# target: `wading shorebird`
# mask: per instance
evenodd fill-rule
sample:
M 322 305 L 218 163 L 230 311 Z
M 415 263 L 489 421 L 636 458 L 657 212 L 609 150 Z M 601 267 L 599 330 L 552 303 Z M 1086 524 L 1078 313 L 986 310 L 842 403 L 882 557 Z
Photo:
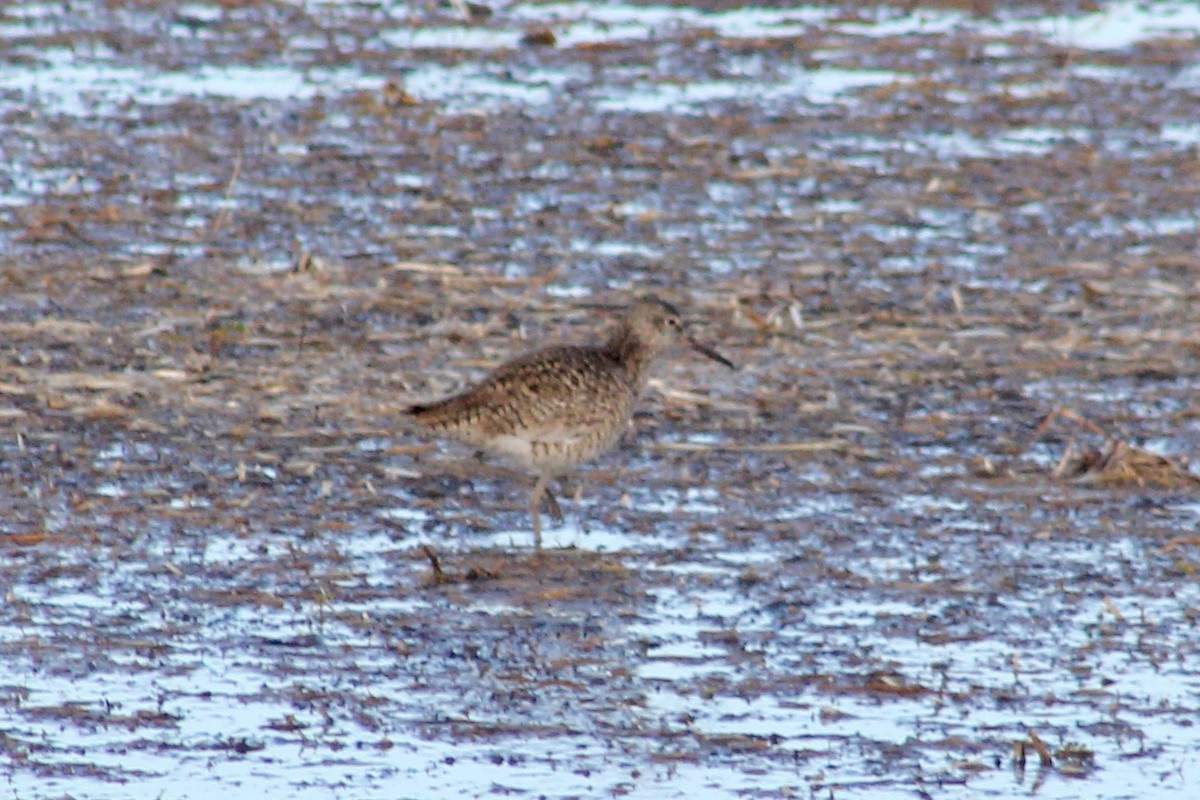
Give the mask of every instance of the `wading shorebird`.
M 686 331 L 678 309 L 651 295 L 636 303 L 605 343 L 597 345 L 563 345 L 532 351 L 503 364 L 477 384 L 447 399 L 407 407 L 404 412 L 427 428 L 488 452 L 510 459 L 537 477 L 529 500 L 536 548 L 541 549 L 540 509 L 543 504 L 556 520 L 561 521 L 563 515 L 547 482 L 612 448 L 631 418 L 638 397 L 645 386 L 654 359 L 680 343 L 733 370 L 735 365 L 714 350 L 698 342 Z

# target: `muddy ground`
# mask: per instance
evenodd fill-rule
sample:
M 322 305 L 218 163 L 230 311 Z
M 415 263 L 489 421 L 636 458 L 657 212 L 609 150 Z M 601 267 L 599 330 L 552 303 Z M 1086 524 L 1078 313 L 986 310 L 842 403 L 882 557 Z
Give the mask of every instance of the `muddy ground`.
M 1193 798 L 1200 792 L 1200 497 L 1192 461 L 1200 449 L 1200 159 L 1200 21 L 1187 3 L 935 2 L 832 6 L 353 3 L 117 3 L 11 4 L 0 11 L 0 153 L 0 464 L 0 770 L 11 798 L 662 797 Z M 668 296 L 740 369 L 734 374 L 683 353 L 661 366 L 632 429 L 616 450 L 568 481 L 567 520 L 533 553 L 523 481 L 403 427 L 399 405 L 454 390 L 509 355 L 546 340 L 594 340 L 633 293 Z

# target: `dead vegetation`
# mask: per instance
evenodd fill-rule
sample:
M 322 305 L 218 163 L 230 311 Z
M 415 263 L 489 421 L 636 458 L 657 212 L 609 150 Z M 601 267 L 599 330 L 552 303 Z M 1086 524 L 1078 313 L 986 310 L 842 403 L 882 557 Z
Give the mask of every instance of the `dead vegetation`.
M 1129 486 L 1140 488 L 1181 489 L 1200 486 L 1200 478 L 1175 459 L 1149 452 L 1113 435 L 1069 408 L 1061 407 L 1051 412 L 1039 425 L 1033 437 L 1034 442 L 1054 429 L 1062 421 L 1102 438 L 1101 445 L 1091 447 L 1077 443 L 1073 436 L 1067 439 L 1062 455 L 1052 471 L 1053 477 L 1080 483 L 1114 487 Z
M 158 5 L 122 4 L 122 14 L 47 15 L 56 32 L 12 44 L 14 62 L 56 51 L 111 54 L 102 66 L 183 75 L 219 64 L 270 65 L 312 76 L 314 95 L 250 101 L 198 95 L 167 104 L 127 102 L 68 117 L 8 88 L 4 150 L 11 173 L 0 212 L 0 608 L 0 742 L 12 795 L 80 795 L 171 794 L 185 769 L 204 791 L 414 794 L 413 781 L 483 792 L 637 795 L 692 784 L 789 796 L 882 796 L 965 783 L 990 798 L 1016 793 L 1006 762 L 1042 764 L 1036 780 L 1075 777 L 1089 797 L 1125 796 L 1128 785 L 1189 798 L 1198 652 L 1196 497 L 1200 423 L 1194 144 L 1181 146 L 1196 122 L 1180 71 L 1200 58 L 1194 36 L 1133 50 L 1089 51 L 1031 35 L 991 38 L 965 30 L 872 37 L 810 27 L 790 36 L 737 39 L 705 25 L 573 48 L 561 28 L 515 24 L 509 7 L 458 3 L 405 6 L 415 29 L 515 30 L 519 47 L 487 50 L 390 46 L 376 4 L 227 5 L 209 20 L 196 5 L 180 24 L 203 33 L 146 42 L 128 21 L 159 31 Z M 741 368 L 734 378 L 684 358 L 665 366 L 618 451 L 580 474 L 589 487 L 566 510 L 561 546 L 534 558 L 514 477 L 399 428 L 395 408 L 450 391 L 533 342 L 586 339 L 630 294 L 652 290 L 671 298 Z M 744 81 L 744 96 L 656 112 L 597 108 L 633 88 L 674 90 Z M 427 65 L 515 90 L 495 107 L 471 95 L 431 100 L 412 75 Z M 819 102 L 778 92 L 847 72 L 893 72 L 902 78 Z M 987 15 L 1014 13 L 1010 4 L 949 0 L 925 5 Z M 351 66 L 380 80 L 343 92 L 323 71 Z M 1029 2 L 1021 10 L 1080 14 L 1079 4 Z M 551 95 L 549 106 L 524 105 L 519 90 Z M 845 11 L 844 18 L 869 24 L 874 6 Z

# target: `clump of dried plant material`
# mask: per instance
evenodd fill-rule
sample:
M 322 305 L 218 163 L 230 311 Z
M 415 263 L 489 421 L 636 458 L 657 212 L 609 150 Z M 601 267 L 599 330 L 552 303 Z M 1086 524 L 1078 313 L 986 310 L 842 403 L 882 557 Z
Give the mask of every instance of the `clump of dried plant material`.
M 1058 769 L 1061 774 L 1077 777 L 1084 777 L 1092 773 L 1096 768 L 1095 752 L 1090 748 L 1078 742 L 1069 742 L 1054 753 L 1058 762 Z
M 1150 452 L 1116 436 L 1069 408 L 1062 407 L 1054 410 L 1042 421 L 1032 439 L 1037 441 L 1060 420 L 1066 420 L 1104 438 L 1101 446 L 1093 447 L 1077 444 L 1075 438 L 1068 439 L 1066 446 L 1052 473 L 1054 477 L 1078 482 L 1112 486 L 1129 485 L 1172 489 L 1200 485 L 1200 477 L 1191 472 L 1184 464 L 1175 459 Z

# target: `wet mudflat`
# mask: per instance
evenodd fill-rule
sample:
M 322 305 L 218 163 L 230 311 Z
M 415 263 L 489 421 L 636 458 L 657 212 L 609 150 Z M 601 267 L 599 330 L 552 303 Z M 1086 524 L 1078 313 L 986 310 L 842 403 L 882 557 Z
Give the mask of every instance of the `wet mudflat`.
M 16 3 L 1 10 L 0 149 L 8 168 L 0 178 L 0 589 L 0 763 L 10 797 L 894 797 L 1193 798 L 1200 788 L 1200 485 L 1189 464 L 1200 450 L 1200 161 L 1200 15 L 1190 3 L 1048 2 L 741 7 L 736 4 L 438 3 Z M 567 481 L 566 518 L 540 560 L 531 552 L 524 484 L 403 428 L 395 410 L 402 401 L 439 396 L 536 341 L 593 339 L 629 293 L 654 290 L 684 306 L 699 334 L 742 366 L 736 374 L 687 355 L 663 364 L 633 428 L 616 451 Z

